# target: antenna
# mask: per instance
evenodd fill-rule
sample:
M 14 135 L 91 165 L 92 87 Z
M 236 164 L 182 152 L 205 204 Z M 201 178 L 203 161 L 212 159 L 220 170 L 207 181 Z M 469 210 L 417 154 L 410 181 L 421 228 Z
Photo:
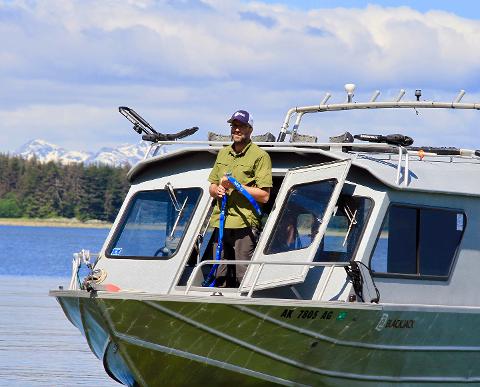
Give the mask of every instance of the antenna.
M 350 83 L 344 85 L 345 90 L 347 93 L 347 102 L 350 103 L 351 103 L 354 95 L 354 93 L 356 86 L 355 84 Z

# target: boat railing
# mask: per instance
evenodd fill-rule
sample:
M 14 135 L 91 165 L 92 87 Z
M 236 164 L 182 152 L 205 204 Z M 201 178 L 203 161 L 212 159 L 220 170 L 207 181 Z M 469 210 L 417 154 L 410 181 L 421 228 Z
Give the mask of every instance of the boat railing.
M 71 280 L 69 286 L 69 290 L 78 290 L 81 288 L 81 284 L 80 280 L 79 273 L 82 263 L 86 267 L 91 271 L 93 271 L 94 263 L 99 257 L 99 253 L 92 253 L 88 250 L 83 249 L 79 252 L 73 254 L 72 267 L 72 271 Z
M 283 142 L 288 134 L 291 140 L 299 127 L 303 116 L 308 113 L 319 113 L 333 111 L 358 110 L 367 109 L 403 109 L 408 108 L 415 109 L 465 109 L 480 110 L 480 103 L 462 103 L 461 101 L 465 94 L 465 90 L 460 90 L 453 100 L 445 102 L 435 101 L 420 100 L 422 93 L 420 89 L 415 90 L 415 94 L 416 100 L 410 101 L 402 101 L 406 91 L 400 88 L 398 95 L 392 101 L 377 101 L 381 91 L 376 89 L 369 101 L 358 102 L 353 100 L 354 94 L 356 88 L 356 84 L 345 84 L 344 88 L 347 95 L 347 101 L 340 103 L 327 103 L 332 95 L 327 92 L 319 105 L 303 106 L 298 106 L 290 108 L 286 115 L 278 136 L 277 141 Z M 288 130 L 291 118 L 296 114 L 296 119 L 292 130 Z
M 274 265 L 279 266 L 293 266 L 316 267 L 327 267 L 329 268 L 324 282 L 317 298 L 319 300 L 321 300 L 326 290 L 332 275 L 335 268 L 340 267 L 346 267 L 351 264 L 348 262 L 295 262 L 275 261 L 257 260 L 253 261 L 247 260 L 206 260 L 199 263 L 192 272 L 186 286 L 185 295 L 188 295 L 199 272 L 203 266 L 216 264 L 223 265 L 255 265 L 260 267 L 254 277 L 247 295 L 247 297 L 251 298 L 261 274 L 265 266 L 270 266 Z M 219 291 L 223 288 L 207 287 L 195 287 L 195 291 L 206 291 L 204 292 Z

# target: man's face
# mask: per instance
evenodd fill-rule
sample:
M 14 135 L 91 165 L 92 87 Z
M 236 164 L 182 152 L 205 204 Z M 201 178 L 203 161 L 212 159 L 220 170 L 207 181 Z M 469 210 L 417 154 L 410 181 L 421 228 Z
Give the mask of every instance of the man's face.
M 234 143 L 245 143 L 249 141 L 253 128 L 249 125 L 241 122 L 237 120 L 233 120 L 230 125 L 231 129 L 231 133 Z

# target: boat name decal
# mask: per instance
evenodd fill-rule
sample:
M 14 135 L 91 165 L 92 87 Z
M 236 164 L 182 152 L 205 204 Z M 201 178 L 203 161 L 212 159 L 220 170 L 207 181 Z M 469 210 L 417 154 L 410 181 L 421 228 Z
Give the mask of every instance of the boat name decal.
M 385 328 L 390 328 L 409 329 L 414 328 L 414 326 L 415 320 L 407 320 L 393 319 L 389 319 L 386 323 Z

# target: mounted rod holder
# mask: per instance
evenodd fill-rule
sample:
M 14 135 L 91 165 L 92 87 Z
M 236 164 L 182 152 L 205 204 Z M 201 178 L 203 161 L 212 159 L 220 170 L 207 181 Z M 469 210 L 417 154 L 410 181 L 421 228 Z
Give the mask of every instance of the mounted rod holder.
M 465 90 L 461 89 L 459 93 L 454 101 L 454 103 L 459 103 L 465 94 Z
M 380 94 L 380 90 L 376 90 L 372 96 L 370 100 L 370 102 L 375 102 L 378 97 Z
M 403 97 L 405 94 L 405 90 L 403 89 L 401 89 L 395 101 L 396 102 L 400 102 L 400 101 Z
M 324 98 L 321 102 L 320 105 L 323 105 L 327 103 L 331 96 L 331 94 L 327 92 Z

